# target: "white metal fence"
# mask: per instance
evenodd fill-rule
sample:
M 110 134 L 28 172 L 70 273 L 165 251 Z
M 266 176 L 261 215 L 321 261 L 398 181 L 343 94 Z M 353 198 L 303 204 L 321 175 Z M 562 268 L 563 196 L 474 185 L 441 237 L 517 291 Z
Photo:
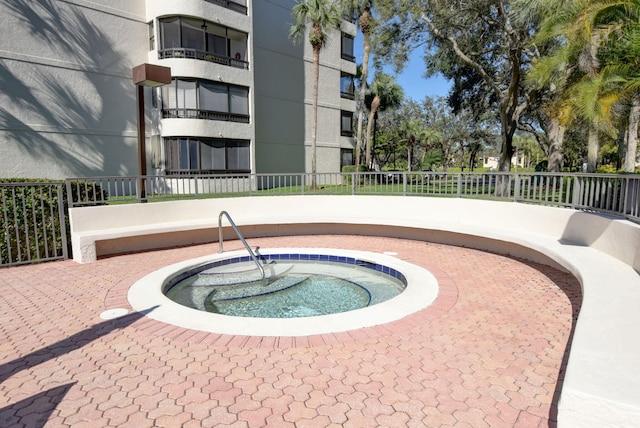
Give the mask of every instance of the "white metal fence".
M 486 173 L 466 172 L 462 173 L 426 172 L 395 172 L 384 172 L 315 174 L 315 180 L 313 174 L 251 174 L 231 176 L 223 175 L 191 175 L 128 177 L 108 177 L 73 179 L 67 180 L 67 191 L 74 199 L 68 203 L 70 207 L 102 204 L 152 202 L 175 199 L 251 196 L 320 194 L 341 195 L 393 195 L 495 199 L 565 207 L 617 214 L 633 221 L 640 221 L 640 175 L 546 173 L 538 172 Z M 85 186 L 72 188 L 72 184 L 80 180 L 86 182 Z
M 515 202 L 558 206 L 612 214 L 640 223 L 640 175 L 498 172 L 483 173 L 471 172 L 458 173 L 428 172 L 393 172 L 309 174 L 180 175 L 135 177 L 105 177 L 69 179 L 64 183 L 12 183 L 0 184 L 0 266 L 68 258 L 66 202 L 69 208 L 110 204 L 147 203 L 179 199 L 217 198 L 249 196 L 292 195 L 379 195 L 445 197 L 508 200 Z

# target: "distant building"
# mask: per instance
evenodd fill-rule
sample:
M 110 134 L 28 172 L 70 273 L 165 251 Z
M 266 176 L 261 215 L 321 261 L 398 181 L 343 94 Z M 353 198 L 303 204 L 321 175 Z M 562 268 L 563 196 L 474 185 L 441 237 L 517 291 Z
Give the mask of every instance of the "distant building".
M 500 157 L 485 156 L 483 159 L 483 168 L 487 168 L 496 170 L 498 169 L 499 161 Z M 511 160 L 511 164 L 513 168 L 513 166 L 524 167 L 525 165 L 525 156 L 514 154 Z
M 44 178 L 137 175 L 136 89 L 132 82 L 132 68 L 144 62 L 171 67 L 173 82 L 161 88 L 145 88 L 148 174 L 207 173 L 233 174 L 244 173 L 305 172 L 311 169 L 312 53 L 308 41 L 295 46 L 288 37 L 294 0 L 253 1 L 249 0 L 105 0 L 101 2 L 72 1 L 14 0 L 0 2 L 0 177 Z M 341 31 L 335 31 L 321 57 L 317 150 L 317 172 L 338 172 L 343 164 L 353 163 L 354 76 L 356 69 L 353 47 L 356 25 L 345 20 Z

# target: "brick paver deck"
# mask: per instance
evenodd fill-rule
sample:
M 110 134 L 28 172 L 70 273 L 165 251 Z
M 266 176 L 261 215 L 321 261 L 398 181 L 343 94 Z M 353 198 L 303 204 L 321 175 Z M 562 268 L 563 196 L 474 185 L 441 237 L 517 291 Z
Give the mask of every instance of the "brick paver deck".
M 371 427 L 533 427 L 555 425 L 555 412 L 568 342 L 581 300 L 580 286 L 572 276 L 547 267 L 474 250 L 400 239 L 347 236 L 310 236 L 250 239 L 251 246 L 272 247 L 325 247 L 397 252 L 399 258 L 429 268 L 440 281 L 441 293 L 432 307 L 393 323 L 344 333 L 297 338 L 283 337 L 246 337 L 209 334 L 169 326 L 134 313 L 108 322 L 99 318 L 100 312 L 120 307 L 129 308 L 125 292 L 134 281 L 160 266 L 217 251 L 214 244 L 110 257 L 83 266 L 70 261 L 0 269 L 0 426 L 123 427 Z M 240 249 L 238 242 L 228 241 L 226 250 Z

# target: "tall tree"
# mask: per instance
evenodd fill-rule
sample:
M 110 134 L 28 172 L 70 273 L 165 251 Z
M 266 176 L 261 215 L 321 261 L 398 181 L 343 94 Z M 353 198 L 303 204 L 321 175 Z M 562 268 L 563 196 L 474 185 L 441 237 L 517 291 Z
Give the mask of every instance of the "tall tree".
M 360 108 L 358 114 L 356 133 L 356 154 L 355 158 L 356 166 L 359 166 L 360 162 L 362 146 L 362 139 L 364 116 L 364 100 L 367 88 L 369 62 L 371 49 L 371 37 L 375 24 L 375 20 L 372 13 L 372 9 L 374 5 L 374 0 L 343 0 L 344 8 L 351 14 L 358 16 L 358 25 L 363 37 L 363 60 L 360 72 Z
M 519 22 L 534 22 L 538 24 L 536 35 L 531 42 L 534 49 L 540 53 L 540 57 L 534 58 L 532 68 L 527 71 L 526 81 L 529 86 L 536 90 L 535 97 L 532 103 L 533 108 L 527 113 L 521 124 L 523 130 L 533 135 L 547 156 L 548 162 L 547 168 L 549 172 L 561 172 L 564 165 L 563 147 L 564 137 L 569 116 L 567 106 L 564 100 L 565 91 L 571 80 L 577 78 L 577 67 L 563 55 L 555 55 L 566 48 L 566 44 L 545 35 L 550 31 L 544 18 L 551 13 L 562 15 L 564 2 L 556 0 L 514 0 L 514 8 L 517 12 L 517 18 Z
M 384 109 L 397 107 L 401 102 L 404 96 L 404 92 L 392 76 L 382 72 L 377 72 L 370 87 L 369 99 L 371 100 L 369 118 L 367 125 L 365 161 L 368 167 L 372 167 L 372 130 L 374 125 L 376 113 Z
M 513 136 L 517 129 L 521 115 L 529 107 L 528 94 L 523 91 L 524 72 L 536 52 L 529 50 L 529 41 L 532 34 L 533 23 L 519 23 L 515 21 L 507 0 L 472 0 L 452 2 L 448 0 L 426 0 L 411 2 L 400 0 L 378 0 L 382 31 L 378 32 L 378 44 L 377 55 L 394 55 L 397 64 L 405 60 L 409 51 L 418 46 L 425 46 L 425 58 L 431 73 L 437 72 L 454 81 L 454 92 L 449 100 L 461 108 L 470 108 L 477 112 L 495 110 L 501 126 L 501 153 L 499 168 L 503 171 L 510 170 L 513 153 Z
M 611 31 L 607 41 L 604 45 L 600 56 L 605 64 L 602 71 L 603 75 L 613 76 L 604 91 L 611 91 L 618 96 L 619 109 L 622 113 L 622 123 L 624 131 L 622 141 L 622 167 L 625 172 L 634 172 L 636 167 L 638 139 L 638 129 L 640 122 L 640 0 L 629 0 L 613 3 L 609 9 L 608 18 L 613 22 L 608 26 Z
M 306 0 L 295 5 L 292 10 L 293 24 L 290 31 L 290 38 L 299 43 L 308 33 L 308 40 L 312 48 L 313 56 L 313 80 L 312 135 L 311 159 L 312 187 L 317 187 L 316 173 L 317 151 L 317 123 L 318 101 L 318 90 L 320 59 L 320 52 L 327 42 L 329 32 L 340 28 L 343 18 L 342 9 L 336 0 Z
M 571 76 L 565 84 L 560 99 L 568 118 L 574 117 L 581 119 L 578 123 L 586 123 L 588 127 L 587 171 L 592 172 L 596 170 L 599 142 L 598 135 L 604 131 L 612 135 L 616 107 L 622 102 L 628 102 L 627 131 L 627 147 L 631 148 L 633 160 L 628 163 L 635 163 L 635 149 L 637 142 L 639 106 L 635 106 L 633 100 L 637 98 L 639 69 L 637 41 L 633 34 L 640 34 L 638 0 L 565 0 L 559 1 L 533 0 L 528 7 L 537 8 L 543 12 L 544 19 L 541 24 L 536 40 L 540 43 L 556 42 L 557 50 L 534 65 L 533 73 L 544 79 L 552 79 L 554 75 L 570 72 Z

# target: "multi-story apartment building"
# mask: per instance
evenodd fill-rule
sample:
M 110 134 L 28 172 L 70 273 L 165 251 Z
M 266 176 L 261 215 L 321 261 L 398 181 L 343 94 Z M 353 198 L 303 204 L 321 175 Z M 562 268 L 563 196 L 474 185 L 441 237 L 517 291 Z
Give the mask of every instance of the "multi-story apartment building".
M 156 88 L 145 88 L 147 174 L 212 173 L 216 174 L 309 172 L 311 163 L 312 55 L 308 42 L 294 45 L 289 38 L 293 0 L 107 0 L 99 3 L 82 0 L 8 0 L 0 4 L 0 177 L 51 178 L 137 174 L 137 151 L 136 89 L 132 80 L 132 68 L 145 62 L 171 68 L 172 83 Z M 334 31 L 321 57 L 317 149 L 317 172 L 338 172 L 343 164 L 351 164 L 354 144 L 353 135 L 355 59 L 352 52 L 356 26 L 346 20 L 341 31 Z

